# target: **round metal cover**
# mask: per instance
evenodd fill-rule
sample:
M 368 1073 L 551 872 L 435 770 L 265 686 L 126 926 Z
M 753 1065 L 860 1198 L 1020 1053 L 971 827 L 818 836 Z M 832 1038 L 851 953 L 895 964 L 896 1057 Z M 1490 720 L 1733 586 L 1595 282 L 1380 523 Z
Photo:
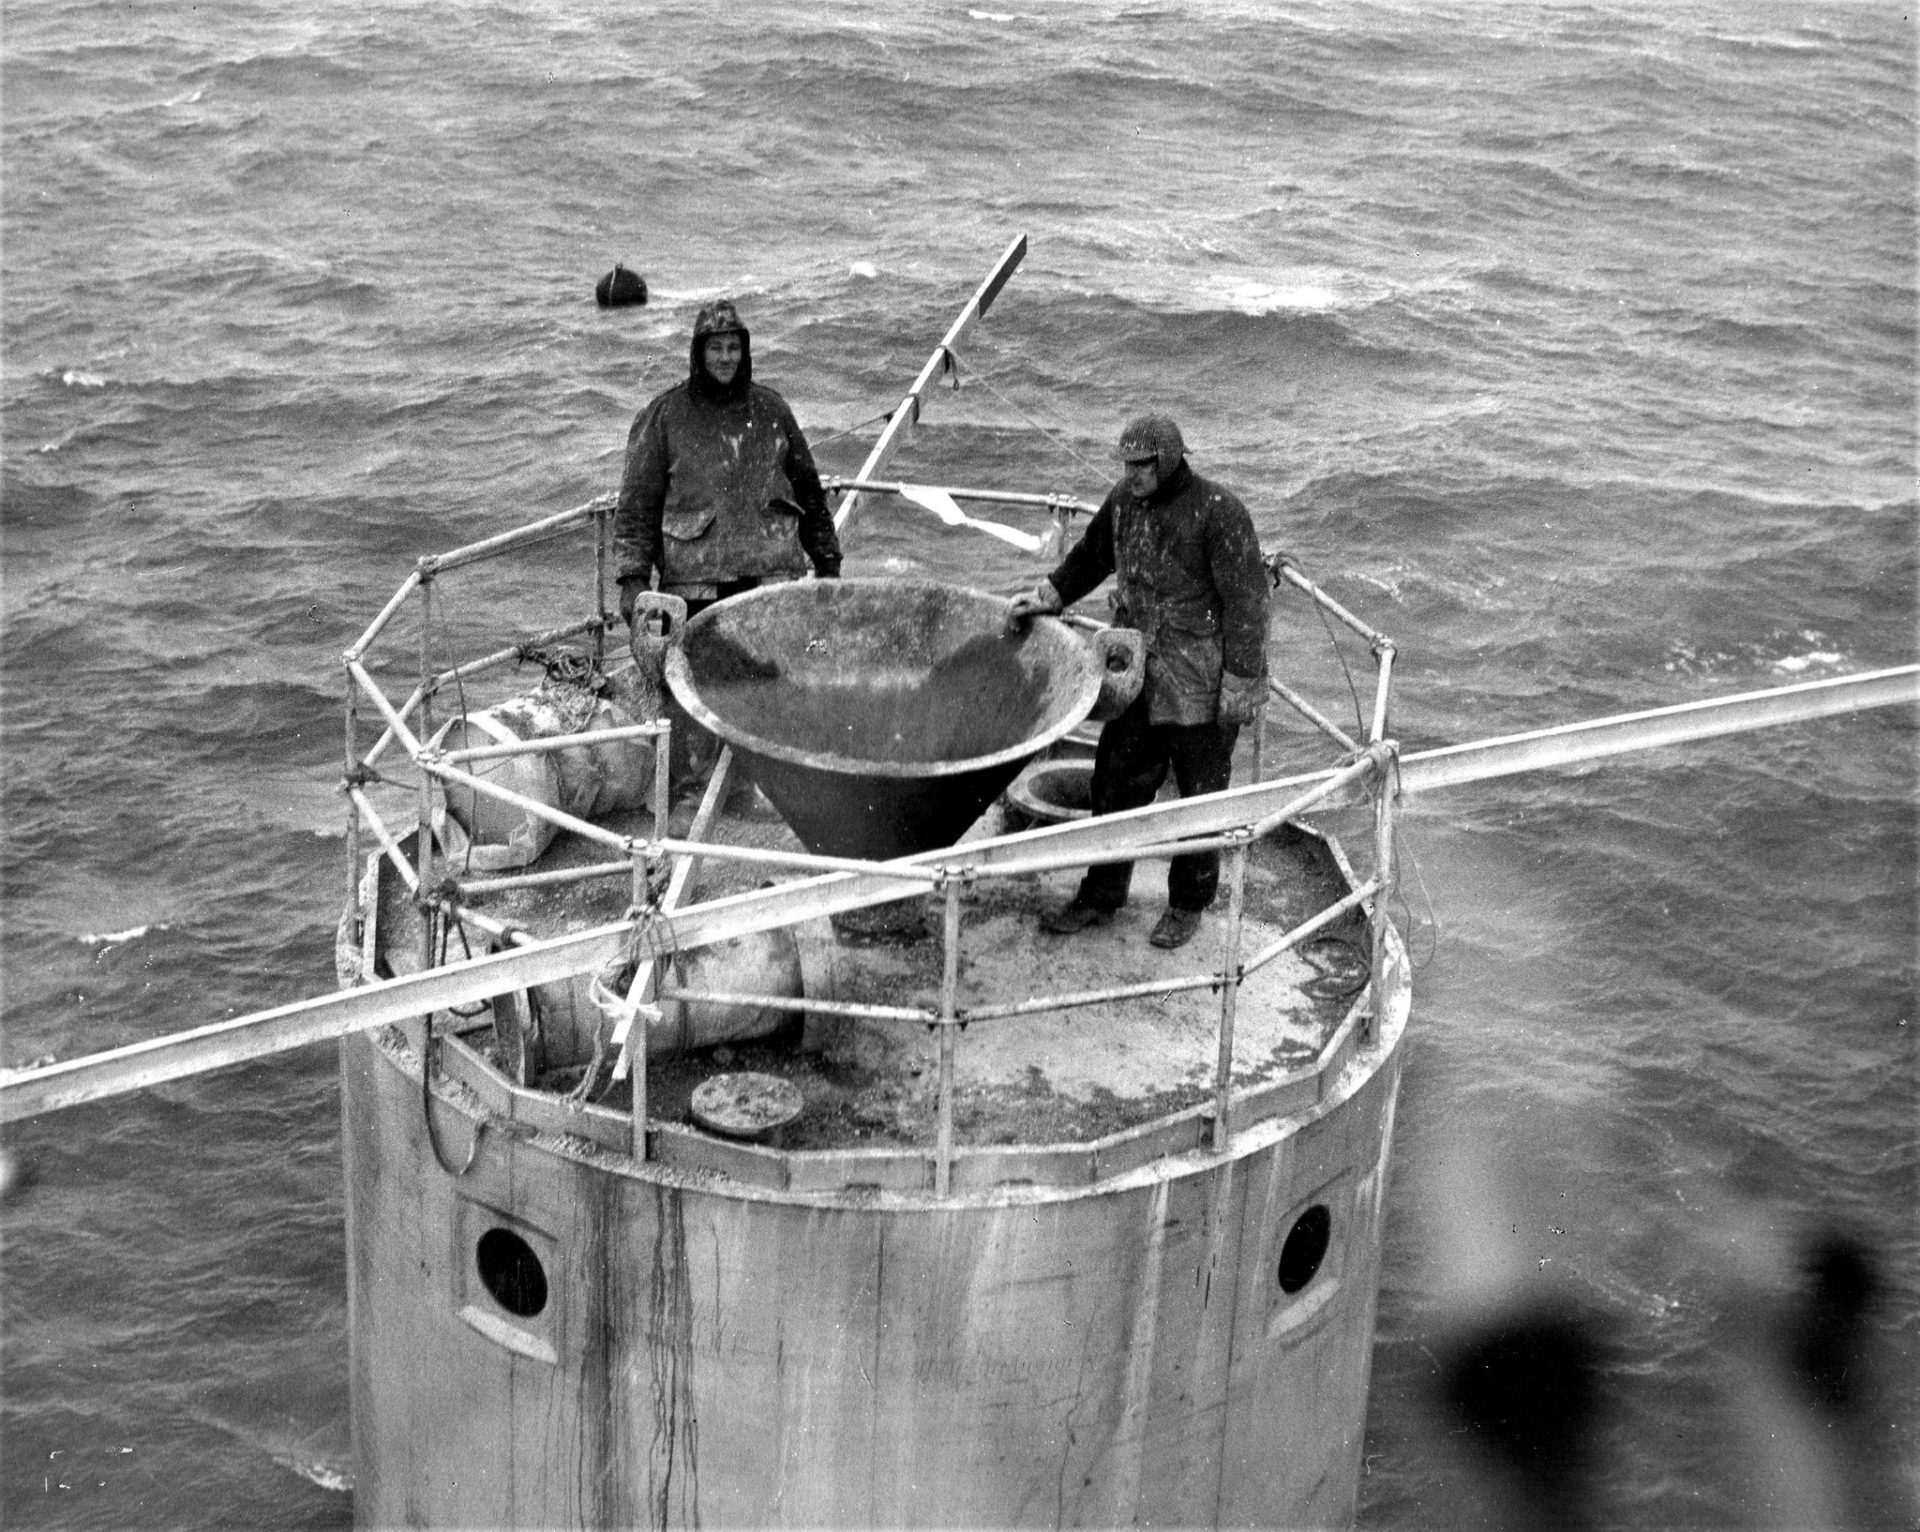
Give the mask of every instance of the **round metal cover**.
M 801 1093 L 793 1084 L 776 1076 L 755 1072 L 717 1074 L 702 1082 L 692 1093 L 690 1108 L 695 1122 L 701 1127 L 724 1136 L 746 1139 L 759 1138 L 795 1120 L 805 1105 Z

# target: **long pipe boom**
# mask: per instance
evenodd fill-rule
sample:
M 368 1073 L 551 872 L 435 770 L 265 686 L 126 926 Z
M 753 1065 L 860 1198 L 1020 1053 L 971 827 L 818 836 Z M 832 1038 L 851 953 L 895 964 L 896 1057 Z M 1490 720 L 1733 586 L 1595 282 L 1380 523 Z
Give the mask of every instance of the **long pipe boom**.
M 353 989 L 43 1067 L 0 1075 L 0 1124 L 111 1096 L 539 984 L 560 982 L 625 956 L 632 927 L 623 921 L 398 979 Z M 1614 754 L 1920 700 L 1920 664 L 1625 715 L 1401 757 L 1398 787 L 1417 792 L 1602 758 Z M 904 863 L 982 869 L 1075 849 L 1094 852 L 1197 835 L 1216 835 L 1263 818 L 1350 767 L 1261 782 L 1208 795 L 917 854 Z M 804 879 L 652 916 L 654 937 L 680 948 L 694 948 L 815 917 L 898 900 L 901 882 L 877 870 Z
M 1584 763 L 1614 755 L 1920 700 L 1920 665 L 1911 665 L 1593 720 L 1406 755 L 1400 762 L 1402 792 L 1424 792 L 1525 772 Z

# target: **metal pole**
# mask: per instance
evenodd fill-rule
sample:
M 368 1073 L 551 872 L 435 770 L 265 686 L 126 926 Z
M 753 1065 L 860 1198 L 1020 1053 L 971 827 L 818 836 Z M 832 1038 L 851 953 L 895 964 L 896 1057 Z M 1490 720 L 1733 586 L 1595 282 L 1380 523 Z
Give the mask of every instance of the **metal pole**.
M 857 474 L 859 481 L 876 479 L 919 417 L 923 396 L 936 379 L 953 369 L 956 349 L 986 313 L 1027 252 L 1024 233 L 1009 244 L 994 268 L 950 326 L 899 405 L 891 413 L 887 424 Z M 834 523 L 844 537 L 862 504 L 862 492 L 854 489 L 843 496 Z
M 1032 506 L 1091 514 L 1097 511 L 1098 506 L 1064 494 L 1024 492 L 1006 492 L 987 489 L 926 485 L 905 481 L 887 481 L 829 476 L 822 479 L 823 488 L 829 492 L 854 491 L 900 495 L 909 490 L 932 489 L 955 499 Z
M 635 1016 L 632 1024 L 638 1033 L 627 1047 L 625 1056 L 630 1060 L 630 1088 L 631 1156 L 637 1162 L 645 1162 L 648 1157 L 647 1126 L 648 1112 L 648 1077 L 646 1021 Z M 647 982 L 647 973 L 636 971 L 628 999 L 631 1006 L 643 1002 L 644 996 L 632 992 L 642 989 Z
M 1284 953 L 1300 945 L 1355 907 L 1363 904 L 1380 890 L 1378 879 L 1368 879 L 1344 897 L 1325 907 L 1316 914 L 1241 963 L 1242 979 L 1258 970 Z
M 938 1013 L 930 1008 L 825 1000 L 806 995 L 792 996 L 725 990 L 691 989 L 670 985 L 657 991 L 658 1000 L 700 1001 L 727 1006 L 745 1006 L 916 1023 L 930 1027 L 938 1024 Z
M 935 1191 L 939 1197 L 950 1194 L 953 1133 L 957 977 L 960 934 L 960 880 L 949 876 L 945 881 L 945 900 L 943 930 L 943 966 L 940 1010 L 938 1064 L 938 1108 Z
M 1904 666 L 1567 724 L 1525 733 L 1417 752 L 1402 759 L 1399 788 L 1406 793 L 1426 792 L 1498 777 L 1598 760 L 1613 755 L 1888 706 L 1920 702 L 1920 664 Z
M 657 736 L 665 725 L 649 722 L 561 735 L 536 736 L 511 742 L 441 751 L 442 758 L 449 764 L 459 765 L 478 760 L 512 759 L 528 755 L 559 752 L 575 748 Z
M 347 667 L 361 691 L 386 721 L 390 735 L 411 755 L 417 753 L 423 744 L 421 740 L 395 710 L 376 682 L 359 662 L 351 661 Z M 426 694 L 418 689 L 409 701 L 409 708 L 416 704 L 424 704 Z M 368 756 L 370 762 L 383 749 L 384 739 Z
M 423 785 L 435 778 L 460 785 L 476 793 L 508 804 L 544 821 L 571 831 L 582 838 L 627 854 L 631 852 L 632 838 L 580 818 L 530 796 L 505 787 L 489 779 L 446 765 L 439 751 L 423 749 L 414 762 L 423 775 Z
M 1397 746 L 1391 741 L 1380 741 L 1387 748 L 1374 784 L 1375 842 L 1375 864 L 1374 881 L 1380 886 L 1373 908 L 1371 993 L 1369 1010 L 1364 1024 L 1363 1041 L 1371 1043 L 1384 1003 L 1389 904 L 1395 888 L 1393 795 L 1397 760 Z
M 1240 981 L 1239 962 L 1245 880 L 1250 841 L 1244 839 L 1231 853 L 1229 880 L 1229 913 L 1223 937 L 1222 966 L 1222 990 L 1214 1118 L 1212 1128 L 1212 1148 L 1217 1153 L 1226 1153 L 1231 1140 L 1230 1118 L 1234 1028 L 1237 994 Z
M 534 873 L 513 874 L 494 877 L 468 877 L 457 880 L 457 888 L 460 896 L 475 897 L 517 889 L 527 889 L 569 884 L 607 878 L 629 876 L 631 862 L 623 860 L 616 862 L 604 862 Z
M 606 580 L 611 522 L 610 507 L 596 503 L 595 515 L 596 529 L 595 556 L 596 613 L 599 619 L 599 625 L 594 636 L 596 668 L 605 669 L 605 642 L 609 621 L 606 597 Z
M 1362 621 L 1293 566 L 1282 566 L 1280 576 L 1300 590 L 1371 645 L 1384 641 L 1384 636 Z
M 431 578 L 423 578 L 419 586 L 421 601 L 419 659 L 419 683 L 421 690 L 420 719 L 422 740 L 433 733 L 430 641 L 432 586 Z M 421 770 L 418 785 L 417 836 L 416 854 L 420 889 L 430 887 L 432 854 L 431 811 L 432 777 Z M 420 905 L 422 920 L 422 963 L 427 970 L 436 966 L 434 946 L 434 911 L 423 900 Z M 423 1053 L 423 1069 L 430 1072 L 432 1062 Z
M 1358 754 L 1362 747 L 1296 691 L 1280 681 L 1269 677 L 1269 689 L 1349 754 Z
M 406 577 L 386 605 L 346 654 L 348 661 L 359 661 L 395 614 L 423 581 L 422 573 L 417 569 Z
M 1368 743 L 1378 743 L 1385 735 L 1388 723 L 1388 705 L 1392 667 L 1396 651 L 1391 642 L 1383 639 L 1376 646 L 1379 665 L 1374 713 Z
M 663 715 L 658 721 L 659 731 L 655 737 L 655 777 L 653 789 L 653 834 L 656 841 L 665 840 L 669 833 L 671 748 L 672 742 L 672 726 L 669 718 Z
M 1220 982 L 1218 972 L 1188 975 L 1096 990 L 1062 993 L 1014 1002 L 968 1007 L 964 1016 L 968 1023 L 1076 1008 L 1081 1006 L 1180 993 L 1191 990 L 1217 988 Z
M 348 788 L 345 825 L 346 845 L 347 907 L 352 914 L 353 928 L 357 938 L 361 927 L 358 905 L 360 881 L 363 871 L 360 865 L 360 813 L 351 793 L 358 764 L 357 749 L 357 687 L 351 672 L 343 665 L 345 693 L 344 722 L 344 758 L 343 781 Z
M 518 546 L 531 545 L 575 524 L 584 524 L 596 514 L 599 507 L 612 499 L 611 495 L 604 495 L 582 505 L 498 535 L 437 555 L 430 555 L 420 559 L 420 572 L 429 580 L 436 573 L 469 564 Z

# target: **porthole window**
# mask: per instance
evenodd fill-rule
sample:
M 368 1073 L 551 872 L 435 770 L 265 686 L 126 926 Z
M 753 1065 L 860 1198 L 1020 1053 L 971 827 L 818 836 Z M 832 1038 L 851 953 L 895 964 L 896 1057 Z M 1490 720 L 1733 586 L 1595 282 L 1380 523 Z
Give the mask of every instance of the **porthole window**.
M 477 1243 L 475 1256 L 478 1273 L 488 1292 L 503 1309 L 519 1318 L 531 1318 L 542 1312 L 548 1301 L 547 1277 L 539 1257 L 525 1239 L 508 1229 L 495 1227 L 483 1234 Z
M 1317 1204 L 1311 1207 L 1296 1220 L 1283 1245 L 1277 1271 L 1279 1286 L 1285 1294 L 1297 1293 L 1309 1283 L 1321 1267 L 1328 1249 L 1331 1229 L 1331 1216 L 1326 1206 Z

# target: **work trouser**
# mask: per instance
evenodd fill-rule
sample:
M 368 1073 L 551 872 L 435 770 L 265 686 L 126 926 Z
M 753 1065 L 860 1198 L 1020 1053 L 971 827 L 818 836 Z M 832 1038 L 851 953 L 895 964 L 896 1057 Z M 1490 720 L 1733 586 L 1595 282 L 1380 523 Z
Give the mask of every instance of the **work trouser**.
M 1239 729 L 1237 724 L 1157 725 L 1150 722 L 1148 700 L 1144 692 L 1124 713 L 1104 726 L 1097 748 L 1090 790 L 1090 812 L 1100 815 L 1141 807 L 1153 801 L 1171 769 L 1181 797 L 1220 791 L 1229 785 L 1232 756 Z M 1173 909 L 1198 912 L 1213 902 L 1219 881 L 1219 853 L 1207 851 L 1173 857 L 1169 873 L 1168 902 Z M 1133 868 L 1130 862 L 1089 867 L 1077 895 L 1079 901 L 1102 909 L 1117 909 L 1126 902 Z

